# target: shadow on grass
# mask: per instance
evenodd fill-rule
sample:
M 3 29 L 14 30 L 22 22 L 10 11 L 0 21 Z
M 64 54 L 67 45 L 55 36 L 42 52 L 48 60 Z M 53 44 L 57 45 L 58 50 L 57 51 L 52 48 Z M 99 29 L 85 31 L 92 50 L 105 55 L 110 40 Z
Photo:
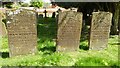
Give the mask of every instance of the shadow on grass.
M 80 41 L 81 42 L 89 39 L 90 29 L 87 25 L 84 25 L 82 28 Z
M 44 42 L 46 42 L 46 40 L 49 42 L 55 41 L 53 40 L 56 39 L 57 35 L 57 26 L 56 19 L 54 18 L 40 18 L 39 17 L 38 21 L 37 25 L 38 23 L 37 28 L 37 35 L 38 39 L 40 39 L 38 42 L 39 44 L 44 43 L 47 44 L 43 47 L 39 47 L 39 49 L 38 50 L 43 52 L 47 52 L 45 51 L 50 52 L 55 52 L 56 49 L 55 46 L 54 47 L 52 43 L 51 45 Z M 46 45 L 47 45 L 47 46 L 46 47 Z
M 109 67 L 113 68 L 120 68 L 120 66 L 115 65 L 113 65 Z
M 2 58 L 9 58 L 9 52 L 2 52 Z
M 120 45 L 120 43 L 108 43 L 111 45 Z
M 80 44 L 79 49 L 88 50 L 89 50 L 89 47 L 87 46 L 81 45 Z
M 56 51 L 56 47 L 54 46 L 51 46 L 47 47 L 41 48 L 38 50 L 44 52 L 44 55 L 49 54 L 51 54 L 55 52 Z
M 47 39 L 47 38 L 51 39 L 55 39 L 57 34 L 57 23 L 54 21 L 57 19 L 53 18 L 42 18 L 41 20 L 41 17 L 38 21 L 37 30 L 37 34 L 38 38 L 42 39 L 43 37 Z
M 120 42 L 118 42 L 117 45 L 120 45 Z

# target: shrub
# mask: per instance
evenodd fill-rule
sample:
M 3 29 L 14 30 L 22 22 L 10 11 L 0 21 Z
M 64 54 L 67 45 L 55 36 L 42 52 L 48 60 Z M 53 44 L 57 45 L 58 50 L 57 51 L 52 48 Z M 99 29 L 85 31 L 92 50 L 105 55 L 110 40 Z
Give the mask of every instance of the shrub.
M 43 4 L 42 0 L 36 0 L 34 1 L 35 0 L 31 1 L 31 5 L 29 6 L 34 7 L 38 7 L 39 8 L 43 6 Z

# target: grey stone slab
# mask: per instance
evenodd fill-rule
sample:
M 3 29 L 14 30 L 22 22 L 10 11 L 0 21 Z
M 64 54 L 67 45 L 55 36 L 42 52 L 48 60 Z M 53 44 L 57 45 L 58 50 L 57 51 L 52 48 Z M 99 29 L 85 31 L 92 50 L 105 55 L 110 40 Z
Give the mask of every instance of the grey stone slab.
M 36 50 L 37 40 L 37 35 L 36 20 L 37 22 L 36 17 L 36 13 L 34 11 L 25 9 L 17 9 L 19 10 L 9 11 L 11 10 L 7 11 L 7 20 L 8 36 L 8 42 L 10 53 L 10 57 L 21 55 L 31 54 L 35 54 L 35 53 L 37 49 Z
M 106 48 L 107 48 L 109 36 L 110 30 L 112 19 L 112 13 L 108 12 L 93 12 L 92 20 L 91 24 L 90 35 L 89 44 L 90 50 L 102 50 Z
M 2 19 L 1 10 L 0 12 L 0 49 L 1 51 L 2 43 Z M 1 58 L 2 54 L 0 51 L 0 56 Z
M 81 32 L 82 26 L 82 15 L 83 17 L 82 13 L 77 12 L 73 11 L 64 11 L 66 12 L 61 12 L 59 13 L 57 21 L 58 21 L 58 25 L 57 38 L 57 45 L 56 50 L 59 51 L 77 51 L 79 49 L 80 41 Z

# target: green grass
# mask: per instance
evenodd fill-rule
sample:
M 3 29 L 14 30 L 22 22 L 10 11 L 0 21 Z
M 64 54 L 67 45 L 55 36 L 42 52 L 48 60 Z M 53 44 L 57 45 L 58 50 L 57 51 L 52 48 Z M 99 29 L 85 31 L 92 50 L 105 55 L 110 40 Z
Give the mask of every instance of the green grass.
M 81 39 L 80 48 L 78 52 L 66 52 L 68 53 L 62 52 L 55 52 L 56 45 L 55 38 L 56 40 L 57 28 L 57 22 L 56 24 L 55 19 L 49 18 L 45 19 L 40 19 L 39 18 L 37 27 L 38 33 L 38 43 L 37 47 L 38 51 L 36 54 L 37 55 L 26 55 L 18 56 L 10 58 L 8 56 L 8 52 L 9 52 L 8 48 L 8 44 L 7 37 L 4 37 L 2 40 L 2 49 L 0 51 L 3 52 L 3 57 L 0 58 L 0 66 L 110 66 L 114 67 L 118 66 L 118 37 L 117 35 L 111 36 L 110 36 L 108 44 L 108 48 L 104 50 L 98 51 L 88 50 L 88 40 L 85 40 L 88 38 L 83 38 L 87 36 L 82 36 L 86 34 L 82 34 Z

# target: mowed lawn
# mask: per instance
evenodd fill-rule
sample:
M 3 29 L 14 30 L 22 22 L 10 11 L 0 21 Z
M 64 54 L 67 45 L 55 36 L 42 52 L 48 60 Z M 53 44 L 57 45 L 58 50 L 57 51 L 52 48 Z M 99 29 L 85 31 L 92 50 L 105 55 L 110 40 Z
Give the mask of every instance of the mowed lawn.
M 108 48 L 104 50 L 98 51 L 92 50 L 88 50 L 88 40 L 89 34 L 88 36 L 89 30 L 87 27 L 84 27 L 83 29 L 80 44 L 80 48 L 78 52 L 56 52 L 56 42 L 55 42 L 57 34 L 57 23 L 55 19 L 53 18 L 48 18 L 44 19 L 38 19 L 37 28 L 38 43 L 37 48 L 38 50 L 36 54 L 34 55 L 29 54 L 29 55 L 16 56 L 16 57 L 9 58 L 8 40 L 7 39 L 9 38 L 5 37 L 2 40 L 2 49 L 0 49 L 1 54 L 2 52 L 2 57 L 0 59 L 0 66 L 109 66 L 114 67 L 118 66 L 118 36 L 116 35 L 110 35 L 110 36 L 108 44 Z

